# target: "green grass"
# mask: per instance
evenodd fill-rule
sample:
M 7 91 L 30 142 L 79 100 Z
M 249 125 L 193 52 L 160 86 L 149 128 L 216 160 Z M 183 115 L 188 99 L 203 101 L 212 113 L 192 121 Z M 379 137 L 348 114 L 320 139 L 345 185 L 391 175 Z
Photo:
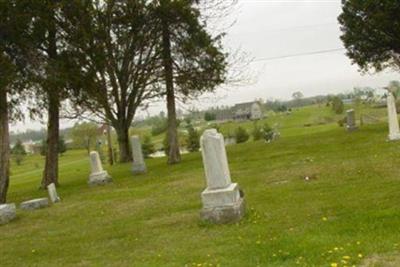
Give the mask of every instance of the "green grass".
M 385 123 L 364 126 L 358 131 L 350 134 L 337 126 L 336 122 L 308 127 L 302 125 L 314 120 L 318 107 L 308 107 L 294 112 L 289 116 L 277 116 L 268 120 L 281 124 L 281 138 L 274 143 L 252 142 L 227 147 L 232 179 L 244 189 L 248 211 L 246 216 L 239 224 L 225 225 L 211 225 L 199 222 L 199 213 L 201 206 L 200 194 L 205 185 L 200 153 L 187 154 L 180 165 L 167 166 L 164 158 L 146 160 L 149 171 L 146 175 L 131 176 L 129 164 L 122 164 L 107 168 L 114 179 L 114 184 L 90 188 L 86 184 L 89 173 L 89 162 L 85 151 L 70 151 L 60 158 L 60 178 L 61 186 L 57 189 L 63 201 L 46 209 L 29 212 L 18 210 L 18 220 L 0 227 L 0 266 L 295 266 L 330 266 L 332 262 L 344 266 L 373 263 L 377 258 L 384 262 L 393 257 L 398 260 L 400 219 L 400 179 L 398 169 L 400 165 L 400 143 L 386 143 L 387 127 Z M 13 167 L 8 202 L 19 202 L 33 198 L 46 196 L 46 192 L 38 190 L 43 163 L 41 156 L 31 156 L 20 167 Z M 327 109 L 321 108 L 320 116 L 328 115 L 334 117 Z M 341 262 L 344 256 L 350 257 L 346 264 Z M 305 176 L 311 177 L 311 181 L 304 181 Z

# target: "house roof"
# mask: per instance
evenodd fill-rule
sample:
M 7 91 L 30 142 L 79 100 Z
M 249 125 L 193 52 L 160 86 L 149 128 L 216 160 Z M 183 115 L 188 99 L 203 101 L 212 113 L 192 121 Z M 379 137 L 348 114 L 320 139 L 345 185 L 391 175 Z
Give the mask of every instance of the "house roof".
M 251 108 L 254 103 L 259 104 L 257 101 L 252 101 L 254 102 L 249 102 L 239 103 L 234 105 L 233 110 L 244 109 Z

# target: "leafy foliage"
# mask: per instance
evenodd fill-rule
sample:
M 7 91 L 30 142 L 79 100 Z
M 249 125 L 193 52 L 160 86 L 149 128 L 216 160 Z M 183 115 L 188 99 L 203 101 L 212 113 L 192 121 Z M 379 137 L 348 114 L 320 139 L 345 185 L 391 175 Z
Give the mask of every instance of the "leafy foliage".
M 352 60 L 356 64 L 363 70 L 367 72 L 370 68 L 380 71 L 391 66 L 397 70 L 400 66 L 400 50 L 399 46 L 400 40 L 400 18 L 398 14 L 400 13 L 400 2 L 388 0 L 383 1 L 367 0 L 343 0 L 343 12 L 339 17 L 339 21 L 341 25 L 342 34 L 341 38 L 347 50 L 347 54 Z
M 150 136 L 149 135 L 145 135 L 143 139 L 142 146 L 142 148 L 143 154 L 145 158 L 149 158 L 149 155 L 155 152 L 155 147 Z
M 254 123 L 252 134 L 254 142 L 255 141 L 259 140 L 263 138 L 263 131 L 261 127 L 259 127 L 257 123 Z
M 204 120 L 207 121 L 212 121 L 216 120 L 216 114 L 214 113 L 209 112 L 205 112 L 204 116 Z
M 337 114 L 342 114 L 344 110 L 344 105 L 343 101 L 338 97 L 336 95 L 332 100 L 332 110 Z
M 187 143 L 187 148 L 189 152 L 195 152 L 199 150 L 200 146 L 200 140 L 199 132 L 191 125 L 190 124 L 187 128 L 188 132 Z
M 265 141 L 267 142 L 271 142 L 274 138 L 275 133 L 274 132 L 273 130 L 268 123 L 265 123 L 263 127 L 263 136 Z
M 235 133 L 235 138 L 237 143 L 242 143 L 246 142 L 249 138 L 250 137 L 248 133 L 245 128 L 239 126 L 236 130 Z

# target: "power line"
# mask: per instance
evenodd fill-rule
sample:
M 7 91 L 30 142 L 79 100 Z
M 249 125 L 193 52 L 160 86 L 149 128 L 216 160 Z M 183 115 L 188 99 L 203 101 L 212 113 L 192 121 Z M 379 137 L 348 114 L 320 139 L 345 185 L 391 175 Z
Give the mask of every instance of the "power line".
M 287 55 L 273 57 L 267 58 L 262 58 L 253 60 L 252 63 L 254 62 L 265 61 L 269 61 L 282 59 L 295 57 L 304 56 L 315 55 L 320 54 L 324 54 L 336 52 L 343 51 L 346 49 L 344 48 L 338 48 L 336 49 L 322 50 L 310 52 L 302 53 Z

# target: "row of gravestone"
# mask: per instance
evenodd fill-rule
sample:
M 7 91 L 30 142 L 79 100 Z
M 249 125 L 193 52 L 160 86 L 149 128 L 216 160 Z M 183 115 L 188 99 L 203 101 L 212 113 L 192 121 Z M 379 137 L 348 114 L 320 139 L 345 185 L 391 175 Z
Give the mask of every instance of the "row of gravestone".
M 9 204 L 4 204 L 0 205 L 0 225 L 5 224 L 11 221 L 16 218 L 16 207 L 15 203 L 11 203 Z M 48 198 L 39 198 L 20 203 L 20 209 L 25 210 L 33 210 L 47 207 L 49 206 L 49 202 Z M 49 197 L 52 203 L 56 203 L 60 201 L 60 199 L 58 196 L 55 185 L 56 184 L 52 183 L 51 184 L 47 186 Z
M 400 140 L 400 130 L 396 107 L 396 101 L 393 92 L 389 91 L 388 90 L 387 98 L 387 102 L 388 122 L 389 130 L 388 139 L 389 141 L 393 141 Z M 355 115 L 355 111 L 352 109 L 348 110 L 347 109 L 346 124 L 346 129 L 350 132 L 356 130 L 357 130 Z
M 223 135 L 219 133 L 214 129 L 208 129 L 203 134 L 200 139 L 202 155 L 207 187 L 201 194 L 201 198 L 203 205 L 200 215 L 202 220 L 218 224 L 236 222 L 242 218 L 245 212 L 244 196 L 237 183 L 232 183 L 228 164 Z M 90 153 L 91 174 L 89 176 L 88 184 L 92 186 L 97 185 L 101 185 L 112 182 L 112 178 L 103 168 L 98 153 L 94 151 Z M 140 140 L 136 135 L 131 138 L 133 159 L 132 171 L 134 174 L 141 173 L 145 173 L 147 169 L 144 160 Z M 7 223 L 16 217 L 16 209 L 15 204 L 4 204 L 0 206 L 0 224 Z M 47 197 L 40 199 L 36 199 L 21 203 L 21 209 L 35 209 L 49 206 Z M 54 184 L 50 184 L 48 188 L 49 195 L 52 202 L 56 204 L 60 199 L 57 194 Z

